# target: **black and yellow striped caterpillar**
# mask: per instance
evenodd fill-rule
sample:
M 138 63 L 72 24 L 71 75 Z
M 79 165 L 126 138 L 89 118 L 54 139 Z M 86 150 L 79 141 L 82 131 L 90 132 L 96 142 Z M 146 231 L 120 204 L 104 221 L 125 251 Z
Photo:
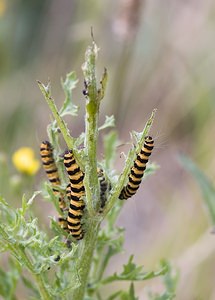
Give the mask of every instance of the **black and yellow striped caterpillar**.
M 83 173 L 75 160 L 72 149 L 64 154 L 64 164 L 66 168 L 69 177 L 70 183 L 67 188 L 67 197 L 69 198 L 70 202 L 67 220 L 69 230 L 72 236 L 77 240 L 83 239 L 84 233 L 82 226 L 81 220 L 85 206 L 83 199 L 82 199 L 85 194 L 85 190 L 83 182 L 84 177 L 84 173 Z
M 103 210 L 105 206 L 107 199 L 107 195 L 111 188 L 111 184 L 110 183 L 105 177 L 103 169 L 99 168 L 97 170 L 98 177 L 100 188 L 100 208 L 99 212 L 101 213 Z
M 66 203 L 65 203 L 63 195 L 54 187 L 60 186 L 61 183 L 60 180 L 57 167 L 55 161 L 53 153 L 53 148 L 50 142 L 46 141 L 45 141 L 41 143 L 40 149 L 40 153 L 43 166 L 49 180 L 53 187 L 52 189 L 55 196 L 58 197 L 59 201 L 59 206 L 62 212 L 66 209 Z M 63 229 L 67 230 L 67 220 L 65 219 L 61 216 L 59 216 L 58 221 L 60 225 Z
M 146 165 L 152 152 L 154 146 L 154 142 L 152 138 L 153 137 L 147 136 L 145 138 L 144 144 L 139 154 L 138 154 L 133 166 L 131 169 L 129 176 L 128 183 L 126 186 L 124 186 L 119 196 L 119 199 L 127 199 L 133 196 L 137 191 L 139 187 L 146 168 Z

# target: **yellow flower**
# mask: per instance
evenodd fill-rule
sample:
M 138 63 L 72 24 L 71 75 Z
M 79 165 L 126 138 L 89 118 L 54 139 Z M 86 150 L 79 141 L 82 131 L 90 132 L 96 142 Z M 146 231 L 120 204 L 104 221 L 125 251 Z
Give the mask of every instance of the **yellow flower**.
M 40 166 L 40 165 L 39 161 L 35 158 L 34 150 L 33 152 L 32 148 L 27 147 L 24 147 L 20 148 L 13 154 L 12 159 L 14 165 L 19 172 L 24 173 L 30 175 L 34 175 L 38 170 Z

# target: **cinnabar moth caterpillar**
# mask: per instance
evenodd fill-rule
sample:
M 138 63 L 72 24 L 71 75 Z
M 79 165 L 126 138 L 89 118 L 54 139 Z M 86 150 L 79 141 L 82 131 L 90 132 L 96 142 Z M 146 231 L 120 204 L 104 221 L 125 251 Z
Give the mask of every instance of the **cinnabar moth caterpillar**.
M 79 240 L 83 238 L 84 234 L 82 227 L 81 220 L 85 206 L 83 199 L 82 199 L 85 194 L 85 190 L 83 182 L 84 177 L 84 173 L 82 172 L 75 159 L 72 150 L 65 152 L 64 159 L 64 164 L 66 168 L 69 178 L 70 182 L 70 186 L 68 187 L 67 188 L 67 197 L 69 197 L 69 188 L 70 190 L 70 203 L 67 220 L 68 224 L 68 228 L 72 236 L 77 240 Z
M 43 143 L 42 141 L 40 148 L 40 152 L 42 163 L 48 178 L 52 186 L 58 186 L 61 184 L 59 176 L 58 171 L 54 158 L 53 152 L 53 148 L 50 142 L 46 141 L 44 141 Z M 63 198 L 63 196 L 59 191 L 59 190 L 53 187 L 52 189 L 55 196 L 59 197 L 59 206 L 62 212 L 66 209 L 66 204 Z M 61 216 L 59 216 L 58 220 L 61 227 L 66 230 L 67 228 L 67 221 Z
M 99 168 L 97 170 L 98 177 L 100 188 L 100 208 L 99 212 L 101 213 L 102 212 L 107 200 L 107 194 L 109 190 L 110 192 L 111 186 L 111 185 L 105 177 L 103 169 Z
M 137 191 L 139 187 L 146 168 L 146 165 L 152 152 L 154 146 L 154 142 L 152 138 L 153 137 L 147 136 L 145 138 L 144 144 L 139 154 L 138 154 L 136 159 L 129 175 L 128 182 L 128 184 L 124 187 L 123 188 L 119 196 L 119 199 L 127 199 L 133 196 Z

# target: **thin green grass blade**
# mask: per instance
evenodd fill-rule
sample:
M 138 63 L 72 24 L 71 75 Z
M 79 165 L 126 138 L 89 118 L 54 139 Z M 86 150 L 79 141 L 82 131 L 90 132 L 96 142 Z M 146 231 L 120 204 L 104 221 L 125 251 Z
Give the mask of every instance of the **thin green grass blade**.
M 179 158 L 180 161 L 186 170 L 190 172 L 196 180 L 201 190 L 203 197 L 203 199 L 207 207 L 208 212 L 211 220 L 214 225 L 215 223 L 215 188 L 211 181 L 206 177 L 206 176 L 197 166 L 191 159 L 184 155 L 180 155 Z

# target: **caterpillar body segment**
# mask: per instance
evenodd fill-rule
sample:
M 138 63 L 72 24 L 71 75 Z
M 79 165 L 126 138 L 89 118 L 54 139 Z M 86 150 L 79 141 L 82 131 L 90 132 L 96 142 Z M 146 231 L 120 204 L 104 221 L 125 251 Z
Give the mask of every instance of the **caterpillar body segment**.
M 101 213 L 103 210 L 105 206 L 107 199 L 107 194 L 110 190 L 111 189 L 111 185 L 110 183 L 105 177 L 103 169 L 99 168 L 97 168 L 98 180 L 99 180 L 100 190 L 100 208 L 99 212 Z
M 52 185 L 60 185 L 60 179 L 59 179 L 57 167 L 53 156 L 53 149 L 51 143 L 47 141 L 43 141 L 45 142 L 42 142 L 40 148 L 40 152 L 42 163 L 48 178 Z M 54 191 L 56 191 L 55 189 Z
M 153 137 L 147 136 L 145 138 L 144 144 L 141 150 L 138 154 L 133 166 L 131 169 L 128 180 L 128 184 L 124 187 L 123 188 L 119 196 L 119 199 L 127 199 L 133 196 L 137 191 L 139 187 L 146 168 L 146 165 L 152 152 L 154 146 L 154 142 L 152 138 Z
M 71 190 L 70 183 L 69 183 L 66 188 L 66 195 L 69 202 L 70 202 L 71 198 Z
M 50 142 L 46 141 L 45 141 L 41 143 L 40 149 L 40 153 L 43 166 L 49 180 L 53 187 L 52 188 L 53 191 L 55 196 L 59 197 L 59 206 L 62 211 L 66 208 L 66 204 L 60 192 L 53 186 L 58 186 L 61 184 L 59 176 L 57 167 L 54 159 L 53 152 L 53 148 Z
M 58 217 L 58 222 L 61 228 L 65 230 L 66 231 L 68 231 L 68 224 L 67 219 L 61 216 Z
M 85 190 L 83 182 L 84 177 L 84 173 L 82 172 L 75 159 L 72 150 L 65 152 L 64 159 L 64 164 L 69 177 L 70 183 L 67 187 L 67 196 L 70 202 L 67 220 L 68 224 L 68 228 L 72 236 L 77 240 L 83 239 L 84 233 L 82 227 L 81 221 L 83 213 L 85 206 L 83 199 L 82 199 L 85 194 Z
M 52 186 L 52 189 L 55 196 L 58 197 L 59 201 L 59 208 L 60 208 L 62 212 L 66 209 L 66 204 L 64 200 L 63 196 L 55 186 L 59 186 L 61 184 L 58 172 L 53 153 L 53 148 L 50 142 L 49 141 L 45 141 L 41 143 L 40 149 L 40 153 L 43 166 L 43 167 Z M 59 225 L 64 229 L 67 230 L 67 220 L 60 215 L 58 218 Z
M 71 187 L 71 183 L 67 188 L 67 192 L 69 195 L 69 189 L 70 191 L 70 197 L 70 202 L 67 220 L 68 228 L 73 237 L 77 240 L 79 240 L 83 238 L 84 234 L 82 227 L 81 220 L 83 213 L 83 212 L 85 205 L 82 199 L 77 199 L 76 196 L 73 195 Z

